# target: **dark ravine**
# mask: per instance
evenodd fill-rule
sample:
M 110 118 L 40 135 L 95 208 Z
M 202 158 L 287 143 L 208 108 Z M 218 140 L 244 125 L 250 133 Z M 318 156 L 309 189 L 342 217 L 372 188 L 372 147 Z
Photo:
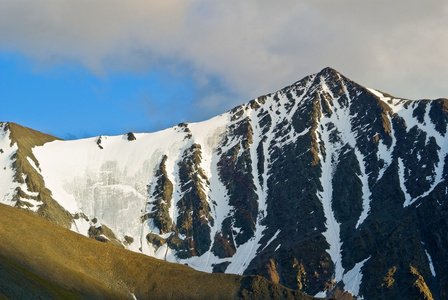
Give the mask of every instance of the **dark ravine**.
M 106 234 L 99 229 L 111 229 L 107 239 L 123 246 L 143 240 L 142 245 L 174 252 L 179 263 L 189 263 L 193 258 L 211 265 L 200 265 L 218 273 L 226 272 L 241 260 L 241 251 L 254 250 L 254 256 L 241 267 L 245 275 L 259 275 L 289 288 L 311 294 L 346 299 L 356 296 L 366 299 L 448 299 L 448 139 L 447 135 L 448 99 L 424 100 L 406 100 L 363 87 L 329 67 L 277 92 L 259 97 L 228 112 L 228 121 L 214 149 L 197 137 L 196 127 L 183 122 L 173 129 L 182 133 L 182 144 L 177 152 L 162 150 L 153 154 L 157 159 L 152 178 L 144 178 L 148 184 L 146 208 L 142 207 L 141 224 L 145 236 L 120 237 L 112 226 L 101 227 L 102 219 L 91 229 L 93 238 L 99 239 Z M 67 228 L 74 217 L 57 204 L 37 171 L 31 166 L 25 167 L 29 157 L 40 166 L 31 149 L 55 139 L 13 124 L 3 128 L 21 148 L 13 158 L 19 182 L 26 174 L 28 191 L 38 191 L 50 208 L 42 205 L 36 213 Z M 122 140 L 137 147 L 144 137 L 129 132 Z M 108 154 L 107 141 L 93 139 L 97 151 Z M 14 195 L 18 200 L 28 195 L 19 190 Z M 253 291 L 239 296 L 254 297 L 260 295 Z M 212 151 L 211 162 L 204 158 L 207 151 Z M 229 210 L 223 217 L 218 213 L 222 207 Z M 258 285 L 259 277 L 250 284 Z M 17 201 L 16 206 L 26 208 Z

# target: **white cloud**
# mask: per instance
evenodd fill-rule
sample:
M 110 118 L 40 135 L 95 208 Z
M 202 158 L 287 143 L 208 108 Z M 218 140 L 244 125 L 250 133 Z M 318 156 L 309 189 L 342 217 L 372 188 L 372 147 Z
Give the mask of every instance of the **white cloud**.
M 0 50 L 18 51 L 44 64 L 53 64 L 66 61 L 78 62 L 99 73 L 112 70 L 139 71 L 155 67 L 178 71 L 180 66 L 187 66 L 196 79 L 204 97 L 209 96 L 210 107 L 221 107 L 223 102 L 235 105 L 264 93 L 272 92 L 326 66 L 331 66 L 358 82 L 399 96 L 411 98 L 432 97 L 448 97 L 448 88 L 444 80 L 448 75 L 448 5 L 445 0 L 437 1 L 364 1 L 350 0 L 278 1 L 232 0 L 222 1 L 200 0 L 155 1 L 133 0 L 44 0 L 38 1 L 16 0 L 0 0 Z M 221 90 L 212 97 L 213 86 L 206 81 L 209 76 L 217 78 L 228 91 Z

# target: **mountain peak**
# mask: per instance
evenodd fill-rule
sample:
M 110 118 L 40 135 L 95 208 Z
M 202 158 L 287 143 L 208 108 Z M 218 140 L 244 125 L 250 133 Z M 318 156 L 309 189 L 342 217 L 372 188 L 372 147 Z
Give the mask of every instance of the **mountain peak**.
M 321 75 L 333 75 L 337 74 L 341 75 L 340 74 L 338 71 L 331 67 L 326 67 L 321 70 L 321 71 L 316 74 Z

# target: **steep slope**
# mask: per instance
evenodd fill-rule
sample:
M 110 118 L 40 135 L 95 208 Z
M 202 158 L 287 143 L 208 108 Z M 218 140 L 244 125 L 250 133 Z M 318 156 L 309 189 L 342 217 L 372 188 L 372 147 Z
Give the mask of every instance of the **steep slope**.
M 261 244 L 263 248 L 245 272 L 263 274 L 271 279 L 278 278 L 287 286 L 302 287 L 310 293 L 337 285 L 358 295 L 371 299 L 386 298 L 432 298 L 431 291 L 440 292 L 440 298 L 446 298 L 446 271 L 437 269 L 445 265 L 444 260 L 435 261 L 432 255 L 437 254 L 446 258 L 446 203 L 447 195 L 445 166 L 447 145 L 446 132 L 447 110 L 432 108 L 447 105 L 447 99 L 432 101 L 406 101 L 392 98 L 358 85 L 331 69 L 325 69 L 320 73 L 274 95 L 274 99 L 290 101 L 292 119 L 283 118 L 269 127 L 278 133 L 268 146 L 271 165 L 267 180 L 267 211 L 265 236 Z M 427 108 L 420 120 L 416 118 L 415 109 L 424 104 Z M 428 226 L 437 233 L 426 238 L 421 232 L 429 233 Z M 433 206 L 424 213 L 422 208 L 427 205 Z M 432 224 L 434 221 L 440 225 L 437 231 Z M 430 249 L 429 246 L 437 241 L 439 245 Z M 410 196 L 410 188 L 418 190 Z M 434 117 L 429 116 L 432 109 Z
M 40 164 L 32 152 L 31 147 L 40 146 L 48 142 L 58 140 L 57 138 L 13 123 L 0 123 L 0 157 L 2 172 L 0 174 L 0 181 L 2 186 L 1 203 L 4 203 L 36 212 L 39 215 L 51 221 L 69 228 L 72 221 L 72 216 L 65 211 L 51 196 L 51 192 L 46 187 L 43 179 L 37 170 Z
M 2 239 L 0 246 L 0 294 L 10 299 L 122 299 L 233 299 L 251 297 L 270 299 L 313 299 L 297 291 L 293 291 L 272 283 L 261 277 L 246 277 L 228 274 L 210 274 L 199 272 L 182 265 L 169 263 L 89 239 L 25 212 L 0 204 L 1 215 L 0 228 Z M 56 239 L 58 244 L 53 244 Z
M 189 265 L 201 271 L 262 275 L 271 280 L 313 295 L 328 296 L 343 290 L 366 299 L 388 298 L 403 299 L 413 298 L 448 299 L 448 265 L 447 203 L 448 147 L 447 143 L 448 99 L 406 101 L 359 85 L 329 67 L 275 93 L 259 97 L 222 115 L 201 123 L 185 123 L 157 133 L 128 134 L 114 137 L 105 136 L 75 141 L 54 141 L 31 149 L 39 165 L 33 170 L 43 178 L 53 197 L 74 219 L 70 227 L 81 234 L 162 259 Z

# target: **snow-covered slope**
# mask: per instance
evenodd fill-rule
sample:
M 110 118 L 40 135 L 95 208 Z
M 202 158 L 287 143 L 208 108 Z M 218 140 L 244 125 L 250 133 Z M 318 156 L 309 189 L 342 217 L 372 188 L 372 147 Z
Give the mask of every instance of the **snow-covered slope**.
M 6 204 L 13 205 L 13 196 L 16 188 L 19 187 L 19 183 L 14 181 L 14 175 L 15 173 L 12 166 L 12 157 L 16 152 L 18 148 L 16 144 L 11 145 L 11 141 L 8 134 L 5 130 L 6 123 L 0 123 L 0 169 L 0 192 L 1 202 Z
M 367 298 L 389 298 L 404 290 L 407 296 L 439 294 L 442 299 L 448 292 L 448 277 L 448 269 L 443 262 L 448 258 L 447 248 L 448 150 L 447 142 L 448 99 L 409 101 L 358 85 L 329 67 L 275 93 L 259 97 L 224 114 L 200 123 L 186 123 L 155 133 L 130 133 L 120 136 L 105 136 L 73 141 L 53 141 L 31 148 L 35 159 L 27 159 L 34 172 L 41 177 L 53 200 L 72 216 L 71 229 L 81 234 L 162 259 L 189 265 L 201 271 L 261 275 L 290 287 L 323 296 L 342 290 Z M 24 192 L 37 197 L 40 190 L 27 188 L 30 183 L 15 181 L 11 157 L 18 147 L 8 142 L 8 130 L 2 130 L 0 162 L 5 168 L 0 180 L 7 183 L 0 189 L 2 202 L 14 205 L 14 190 L 20 183 Z M 29 209 L 38 210 L 40 206 L 35 202 Z
M 134 242 L 129 245 L 130 249 L 138 251 L 141 247 L 143 252 L 163 259 L 166 255 L 160 251 L 155 255 L 152 247 L 147 244 L 145 236 L 151 231 L 160 232 L 155 228 L 151 228 L 150 221 L 142 222 L 142 217 L 149 208 L 147 203 L 152 200 L 148 195 L 155 171 L 165 154 L 168 158 L 166 162 L 168 177 L 172 182 L 176 182 L 179 176 L 177 163 L 182 157 L 183 152 L 194 143 L 200 143 L 203 147 L 201 166 L 208 174 L 212 174 L 213 152 L 223 135 L 229 116 L 223 115 L 200 124 L 188 124 L 189 132 L 182 125 L 155 133 L 132 134 L 136 140 L 128 140 L 128 135 L 118 136 L 105 136 L 73 141 L 58 141 L 34 148 L 33 152 L 39 160 L 40 170 L 48 188 L 52 191 L 53 196 L 70 214 L 79 214 L 84 216 L 75 220 L 72 229 L 87 236 L 89 227 L 94 224 L 91 220 L 97 218 L 98 224 L 103 224 L 109 227 L 120 241 L 125 241 L 126 236 L 134 238 Z M 181 193 L 180 191 L 174 191 L 174 203 Z M 173 208 L 172 214 L 177 214 Z M 82 217 L 87 217 L 87 221 Z

